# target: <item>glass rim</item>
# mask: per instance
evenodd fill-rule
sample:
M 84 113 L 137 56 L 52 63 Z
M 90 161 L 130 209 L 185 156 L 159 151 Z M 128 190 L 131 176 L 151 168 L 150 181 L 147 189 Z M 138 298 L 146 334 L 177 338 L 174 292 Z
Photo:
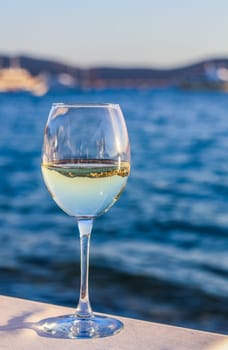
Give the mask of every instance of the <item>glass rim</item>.
M 120 108 L 120 105 L 116 103 L 72 103 L 58 102 L 54 102 L 53 104 L 52 102 L 52 107 L 58 107 L 75 108 L 108 108 L 106 107 L 113 108 Z

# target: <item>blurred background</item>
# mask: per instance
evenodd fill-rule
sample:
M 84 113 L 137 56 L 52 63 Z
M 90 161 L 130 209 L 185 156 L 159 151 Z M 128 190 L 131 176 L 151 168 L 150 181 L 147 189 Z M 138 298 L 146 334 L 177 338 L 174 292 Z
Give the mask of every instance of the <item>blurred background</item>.
M 97 1 L 93 4 L 87 0 L 74 2 L 70 0 L 29 3 L 23 0 L 17 3 L 10 0 L 2 4 L 0 56 L 0 168 L 0 294 L 25 298 L 75 307 L 78 298 L 80 273 L 79 241 L 76 223 L 56 206 L 45 188 L 40 171 L 40 159 L 44 127 L 52 102 L 113 102 L 121 105 L 127 123 L 132 149 L 132 171 L 125 191 L 110 212 L 95 221 L 91 245 L 90 282 L 91 302 L 95 311 L 110 313 L 152 321 L 216 332 L 227 333 L 228 300 L 228 97 L 228 48 L 226 39 L 228 3 L 222 0 L 192 1 L 186 5 L 177 0 L 147 1 Z

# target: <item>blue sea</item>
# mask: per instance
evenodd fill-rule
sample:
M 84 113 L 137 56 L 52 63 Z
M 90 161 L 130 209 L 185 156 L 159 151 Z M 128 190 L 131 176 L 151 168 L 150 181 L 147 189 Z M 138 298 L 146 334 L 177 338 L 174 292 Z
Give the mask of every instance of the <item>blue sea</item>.
M 146 320 L 216 332 L 227 333 L 228 315 L 228 95 L 221 92 L 186 92 L 174 89 L 146 90 L 109 89 L 96 91 L 76 91 L 71 90 L 53 91 L 41 98 L 25 94 L 0 94 L 0 168 L 0 294 L 13 296 L 69 306 L 76 306 L 79 291 L 80 271 L 79 240 L 76 222 L 61 211 L 50 197 L 43 182 L 40 170 L 40 160 L 44 127 L 52 102 L 113 102 L 121 105 L 127 124 L 132 148 L 132 171 L 126 188 L 120 199 L 108 213 L 95 220 L 91 243 L 90 276 L 90 298 L 94 310 Z

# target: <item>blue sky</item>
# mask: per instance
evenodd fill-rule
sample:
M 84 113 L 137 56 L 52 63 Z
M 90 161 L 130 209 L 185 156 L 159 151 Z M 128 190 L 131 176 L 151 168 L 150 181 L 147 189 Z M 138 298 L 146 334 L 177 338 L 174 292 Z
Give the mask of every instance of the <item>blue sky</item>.
M 1 2 L 0 39 L 0 52 L 14 54 L 20 53 L 41 57 L 46 57 L 82 66 L 91 66 L 101 64 L 123 66 L 146 66 L 169 67 L 188 63 L 209 57 L 228 56 L 228 0 L 103 0 L 42 0 L 36 1 L 22 0 L 18 1 L 8 0 Z

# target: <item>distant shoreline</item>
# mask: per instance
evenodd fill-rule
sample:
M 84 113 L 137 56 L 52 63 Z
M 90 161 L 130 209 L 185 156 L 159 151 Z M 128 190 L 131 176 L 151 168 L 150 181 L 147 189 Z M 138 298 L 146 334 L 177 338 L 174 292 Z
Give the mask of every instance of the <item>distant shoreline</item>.
M 18 56 L 0 55 L 0 69 L 9 67 L 16 63 L 22 68 L 26 69 L 33 76 L 43 74 L 47 76 L 51 85 L 56 85 L 56 77 L 60 78 L 64 84 L 68 84 L 75 88 L 88 88 L 93 87 L 97 88 L 118 87 L 162 87 L 185 86 L 187 81 L 187 86 L 206 86 L 211 82 L 212 76 L 219 69 L 228 70 L 228 58 L 223 58 L 209 59 L 184 66 L 172 68 L 142 68 L 106 66 L 83 68 L 66 64 L 61 62 L 20 55 Z M 213 77 L 213 84 L 215 80 Z M 228 73 L 227 80 L 228 82 Z

